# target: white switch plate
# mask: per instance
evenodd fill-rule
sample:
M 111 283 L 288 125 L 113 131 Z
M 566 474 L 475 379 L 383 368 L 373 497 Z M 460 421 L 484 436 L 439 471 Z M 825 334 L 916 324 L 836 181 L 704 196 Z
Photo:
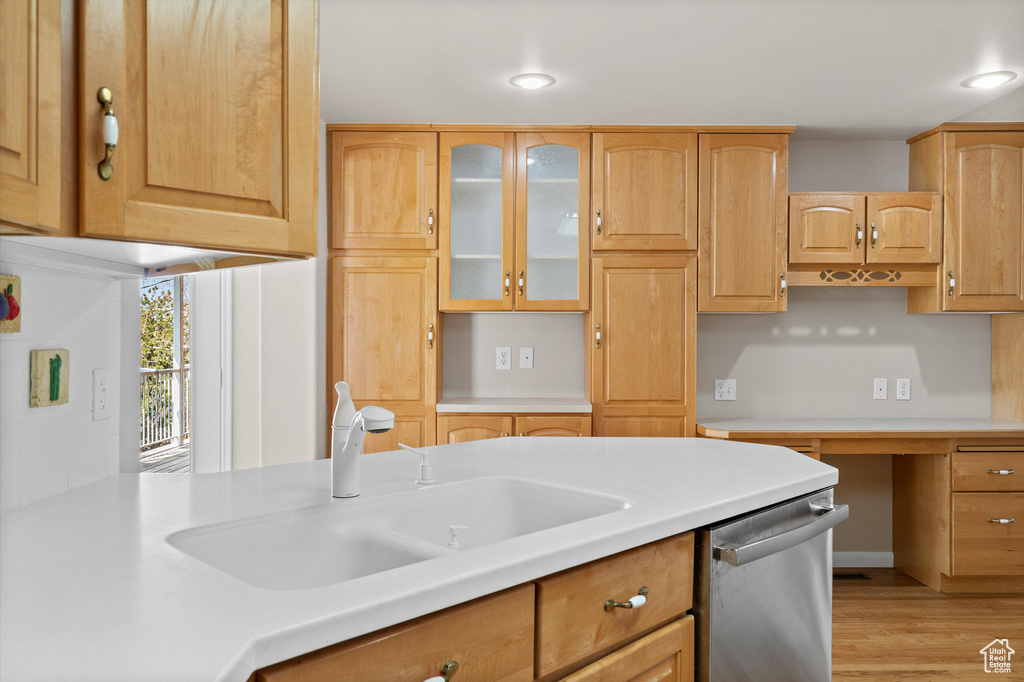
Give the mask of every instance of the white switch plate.
M 898 378 L 896 386 L 896 400 L 911 400 L 910 386 L 911 380 L 908 378 Z
M 113 412 L 114 406 L 114 397 L 115 369 L 93 369 L 93 421 L 109 418 Z
M 719 380 L 715 379 L 715 388 L 714 399 L 717 401 L 736 401 L 736 380 L 730 379 Z
M 534 365 L 534 347 L 520 347 L 519 367 L 522 369 L 532 369 Z
M 883 378 L 875 378 L 873 388 L 873 398 L 876 400 L 887 400 L 887 379 Z
M 512 370 L 511 351 L 511 347 L 496 347 L 496 370 Z

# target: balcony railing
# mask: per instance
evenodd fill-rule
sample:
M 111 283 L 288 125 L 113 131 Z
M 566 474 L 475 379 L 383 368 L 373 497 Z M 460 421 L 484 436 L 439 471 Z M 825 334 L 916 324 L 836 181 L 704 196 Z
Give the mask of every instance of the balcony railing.
M 140 369 L 141 410 L 140 451 L 145 451 L 168 445 L 179 445 L 188 440 L 190 432 L 190 367 L 172 369 Z

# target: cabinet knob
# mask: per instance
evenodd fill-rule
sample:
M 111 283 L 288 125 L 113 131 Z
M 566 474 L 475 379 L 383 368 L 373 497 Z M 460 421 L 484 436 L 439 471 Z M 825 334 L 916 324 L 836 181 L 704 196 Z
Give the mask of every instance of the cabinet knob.
M 874 223 L 872 223 L 871 226 L 872 233 L 871 238 L 871 248 L 876 248 L 876 244 L 878 236 L 878 232 L 876 228 Z
M 948 280 L 948 285 L 947 296 L 953 296 L 954 292 L 955 283 L 955 279 L 952 270 L 948 270 L 947 274 L 949 279 Z
M 109 88 L 101 87 L 97 92 L 97 99 L 101 103 L 104 113 L 102 127 L 102 135 L 105 148 L 105 156 L 96 169 L 102 181 L 109 181 L 113 174 L 112 157 L 117 144 L 119 135 L 117 120 L 112 107 L 112 94 Z
M 1015 470 L 1012 469 L 1006 470 L 987 469 L 987 474 L 1004 475 L 1011 475 L 1015 473 Z
M 1016 520 L 1013 518 L 988 518 L 988 523 L 1008 524 L 1012 523 Z
M 430 208 L 428 216 L 428 234 L 434 234 L 434 210 Z
M 433 350 L 434 344 L 434 324 L 430 323 L 428 326 L 428 332 L 427 336 L 428 340 L 428 347 Z
M 441 674 L 427 679 L 425 682 L 449 682 L 454 674 L 459 668 L 459 663 L 453 660 L 447 662 L 442 669 Z
M 863 231 L 860 223 L 856 223 L 855 230 L 856 228 L 856 247 L 858 250 L 861 246 L 863 238 Z
M 787 283 L 786 279 L 785 272 L 780 272 L 780 297 L 785 296 L 786 292 Z
M 505 297 L 510 295 L 510 271 L 506 269 L 505 274 L 504 286 L 505 288 L 504 293 Z
M 524 270 L 520 270 L 518 274 L 518 295 L 523 297 L 524 291 L 524 281 L 525 279 Z
M 601 349 L 601 329 L 600 324 L 595 324 L 596 348 Z
M 596 234 L 601 236 L 602 232 L 602 223 L 601 210 L 597 208 L 596 213 Z
M 618 602 L 612 599 L 607 600 L 604 605 L 605 612 L 614 610 L 616 608 L 630 609 L 639 608 L 645 604 L 647 600 L 648 588 L 645 586 L 640 588 L 638 594 L 625 602 Z

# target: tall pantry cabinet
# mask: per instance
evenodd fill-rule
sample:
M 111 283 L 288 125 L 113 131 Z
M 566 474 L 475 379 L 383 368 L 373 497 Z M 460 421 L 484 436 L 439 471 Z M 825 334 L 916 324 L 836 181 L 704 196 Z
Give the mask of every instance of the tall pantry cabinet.
M 347 380 L 357 409 L 372 403 L 395 412 L 395 429 L 366 440 L 365 452 L 393 451 L 399 442 L 414 446 L 434 445 L 436 438 L 437 369 L 440 350 L 440 334 L 437 303 L 437 133 L 329 132 L 329 233 L 328 425 L 337 401 L 334 383 Z

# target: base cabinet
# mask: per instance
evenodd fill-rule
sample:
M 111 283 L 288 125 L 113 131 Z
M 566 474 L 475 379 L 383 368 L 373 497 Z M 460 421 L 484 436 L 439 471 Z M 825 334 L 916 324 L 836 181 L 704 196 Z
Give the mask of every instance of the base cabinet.
M 591 419 L 589 415 L 513 415 L 491 414 L 444 414 L 437 417 L 438 444 L 451 444 L 493 438 L 516 436 L 531 437 L 589 437 L 591 433 Z
M 420 682 L 441 677 L 446 665 L 458 664 L 455 682 L 516 682 L 568 680 L 575 682 L 682 682 L 694 679 L 694 620 L 692 614 L 694 533 L 687 532 L 616 554 L 547 577 L 258 670 L 248 682 L 359 682 L 382 679 L 391 682 Z M 629 609 L 606 606 L 609 601 L 625 603 L 642 589 L 648 600 L 642 606 Z

